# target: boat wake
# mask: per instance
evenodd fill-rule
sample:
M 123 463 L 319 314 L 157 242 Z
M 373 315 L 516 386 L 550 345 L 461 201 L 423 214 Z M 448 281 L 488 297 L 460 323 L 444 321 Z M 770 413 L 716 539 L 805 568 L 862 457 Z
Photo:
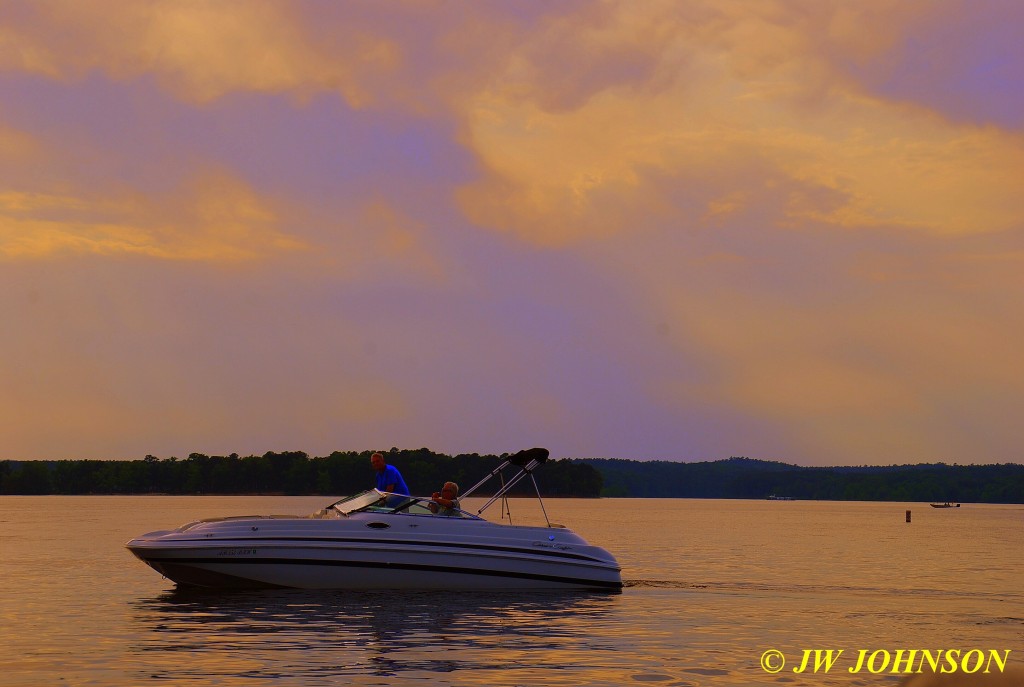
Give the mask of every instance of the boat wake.
M 623 580 L 623 588 L 661 588 L 684 589 L 707 589 L 709 584 L 701 584 L 671 580 Z
M 727 582 L 691 582 L 676 580 L 625 579 L 623 583 L 623 589 L 673 589 L 697 591 L 713 593 L 769 595 L 787 594 L 798 595 L 835 595 L 840 594 L 866 596 L 875 595 L 889 596 L 894 595 L 941 598 L 989 598 L 1002 600 L 1006 599 L 1005 593 L 972 592 L 963 590 L 953 590 L 918 588 L 910 588 L 900 589 L 862 586 L 832 585 L 771 584 L 735 581 Z

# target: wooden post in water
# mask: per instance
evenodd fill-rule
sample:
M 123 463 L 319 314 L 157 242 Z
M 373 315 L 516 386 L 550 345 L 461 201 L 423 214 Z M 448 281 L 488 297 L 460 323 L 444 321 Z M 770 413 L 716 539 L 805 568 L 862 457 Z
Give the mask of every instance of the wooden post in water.
M 909 523 L 911 522 L 911 510 L 907 510 L 906 513 L 906 522 Z

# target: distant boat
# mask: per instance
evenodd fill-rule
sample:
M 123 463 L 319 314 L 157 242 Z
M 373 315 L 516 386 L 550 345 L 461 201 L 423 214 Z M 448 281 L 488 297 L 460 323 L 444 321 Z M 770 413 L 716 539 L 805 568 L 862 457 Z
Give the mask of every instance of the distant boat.
M 772 494 L 767 497 L 767 500 L 792 501 L 796 500 L 796 498 L 791 496 L 780 496 Z
M 931 507 L 936 508 L 952 508 L 954 507 L 959 508 L 960 504 L 958 503 L 954 505 L 949 502 L 939 504 L 935 503 L 930 503 Z

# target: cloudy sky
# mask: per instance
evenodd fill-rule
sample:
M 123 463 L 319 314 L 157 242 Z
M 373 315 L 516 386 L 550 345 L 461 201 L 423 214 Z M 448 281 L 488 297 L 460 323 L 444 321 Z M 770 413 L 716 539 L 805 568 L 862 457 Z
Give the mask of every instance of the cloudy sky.
M 172 455 L 419 448 L 448 452 L 504 452 L 542 444 L 558 457 L 705 460 L 740 455 L 809 465 L 1021 461 L 1024 436 L 1024 79 L 1023 6 L 1015 0 L 948 1 L 700 0 L 673 2 L 50 2 L 0 2 L 0 459 L 168 457 Z

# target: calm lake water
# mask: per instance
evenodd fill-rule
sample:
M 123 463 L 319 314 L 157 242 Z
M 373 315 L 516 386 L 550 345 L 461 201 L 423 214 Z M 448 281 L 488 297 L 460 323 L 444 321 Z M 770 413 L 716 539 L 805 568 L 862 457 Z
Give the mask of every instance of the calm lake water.
M 260 513 L 309 513 L 331 501 L 320 497 L 58 497 L 0 497 L 0 683 L 6 687 L 46 685 L 615 685 L 701 686 L 736 685 L 896 685 L 898 676 L 848 672 L 859 649 L 1011 649 L 1010 665 L 1024 665 L 1024 506 L 972 505 L 941 511 L 926 504 L 613 499 L 545 501 L 550 516 L 618 556 L 626 585 L 622 593 L 527 594 L 365 593 L 282 591 L 231 593 L 184 593 L 133 557 L 122 545 L 136 535 L 206 517 Z M 803 649 L 845 649 L 830 673 L 793 674 Z M 511 508 L 515 524 L 537 524 L 540 515 L 533 502 L 514 500 Z M 759 662 L 767 649 L 779 649 L 787 661 L 785 671 L 768 675 Z M 497 505 L 486 514 L 497 520 Z

